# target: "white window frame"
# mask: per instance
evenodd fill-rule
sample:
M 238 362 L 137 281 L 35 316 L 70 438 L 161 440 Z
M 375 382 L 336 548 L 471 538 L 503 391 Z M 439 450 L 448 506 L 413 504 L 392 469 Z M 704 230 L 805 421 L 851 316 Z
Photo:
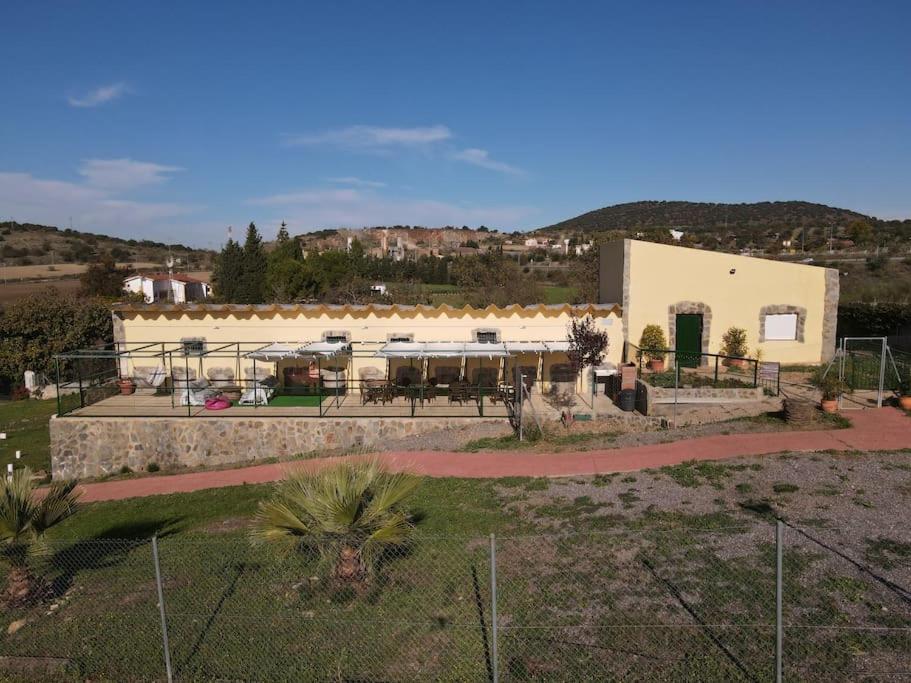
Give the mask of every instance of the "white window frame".
M 764 319 L 764 328 L 763 332 L 765 341 L 794 341 L 798 340 L 799 313 L 777 313 L 775 314 L 767 314 Z

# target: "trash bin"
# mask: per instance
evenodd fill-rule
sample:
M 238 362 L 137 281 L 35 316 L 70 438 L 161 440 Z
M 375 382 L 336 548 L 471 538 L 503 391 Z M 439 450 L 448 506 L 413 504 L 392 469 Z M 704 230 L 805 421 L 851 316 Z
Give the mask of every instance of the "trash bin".
M 636 389 L 622 389 L 619 393 L 618 406 L 622 411 L 630 412 L 635 409 L 636 397 Z

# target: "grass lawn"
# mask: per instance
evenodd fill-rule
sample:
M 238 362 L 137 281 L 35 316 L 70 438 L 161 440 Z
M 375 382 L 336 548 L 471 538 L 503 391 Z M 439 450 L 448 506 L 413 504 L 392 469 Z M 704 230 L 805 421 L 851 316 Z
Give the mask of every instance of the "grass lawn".
M 544 303 L 549 304 L 570 303 L 576 294 L 576 290 L 574 287 L 564 286 L 546 285 L 542 287 L 544 298 Z
M 54 555 L 44 571 L 60 593 L 51 606 L 2 613 L 0 655 L 65 656 L 72 661 L 68 680 L 136 680 L 162 676 L 160 636 L 149 535 L 159 533 L 166 606 L 176 675 L 183 680 L 488 680 L 489 596 L 488 532 L 497 533 L 500 679 L 505 680 L 766 680 L 772 677 L 774 630 L 774 528 L 769 515 L 781 515 L 808 533 L 789 530 L 785 550 L 785 678 L 797 680 L 861 680 L 868 671 L 907 670 L 911 648 L 911 612 L 905 599 L 841 554 L 907 590 L 911 581 L 911 539 L 898 520 L 911 496 L 911 454 L 789 455 L 681 465 L 648 472 L 559 479 L 425 479 L 412 501 L 417 523 L 414 547 L 386 558 L 374 580 L 359 588 L 333 582 L 316 559 L 303 556 L 280 557 L 249 544 L 245 525 L 271 486 L 257 485 L 89 505 L 51 532 Z M 24 617 L 26 625 L 7 635 L 7 624 Z
M 13 462 L 19 465 L 28 466 L 35 470 L 50 470 L 48 420 L 57 410 L 56 400 L 0 401 L 0 432 L 5 432 L 8 438 L 4 441 L 0 441 L 0 463 L 5 471 L 6 464 Z M 15 457 L 16 450 L 22 451 L 22 459 L 16 463 Z

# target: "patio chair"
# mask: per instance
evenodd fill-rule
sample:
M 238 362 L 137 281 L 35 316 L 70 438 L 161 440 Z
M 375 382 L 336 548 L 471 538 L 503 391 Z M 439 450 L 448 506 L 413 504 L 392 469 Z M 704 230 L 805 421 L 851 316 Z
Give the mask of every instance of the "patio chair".
M 210 386 L 208 380 L 204 379 L 197 379 L 183 384 L 177 389 L 179 406 L 205 406 L 207 400 L 215 396 L 218 392 Z
M 476 368 L 472 369 L 469 396 L 471 398 L 480 399 L 480 395 L 489 396 L 495 394 L 497 390 L 499 372 L 499 368 Z
M 229 367 L 215 367 L 207 370 L 206 374 L 212 386 L 219 387 L 234 385 L 235 383 L 235 374 L 233 369 Z
M 470 394 L 470 385 L 464 381 L 458 381 L 452 383 L 449 387 L 449 403 L 458 402 L 460 405 L 464 403 L 472 400 Z
M 401 366 L 396 369 L 395 381 L 396 395 L 410 397 L 414 394 L 414 388 L 422 385 L 422 374 L 420 369 L 412 366 Z
M 246 389 L 242 394 L 238 404 L 243 405 L 265 405 L 271 400 L 275 393 L 275 388 L 278 383 L 277 378 L 270 373 L 268 368 L 262 368 L 258 367 L 254 370 L 251 366 L 244 369 Z
M 358 369 L 360 391 L 363 405 L 369 402 L 376 403 L 384 398 L 383 390 L 386 384 L 385 375 L 378 367 L 369 366 Z
M 133 373 L 133 378 L 138 386 L 145 388 L 157 389 L 163 385 L 167 375 L 164 365 L 156 366 L 134 366 Z
M 347 385 L 346 372 L 345 368 L 334 366 L 328 366 L 320 370 L 321 381 L 323 388 L 326 393 L 338 393 L 342 394 L 346 392 Z

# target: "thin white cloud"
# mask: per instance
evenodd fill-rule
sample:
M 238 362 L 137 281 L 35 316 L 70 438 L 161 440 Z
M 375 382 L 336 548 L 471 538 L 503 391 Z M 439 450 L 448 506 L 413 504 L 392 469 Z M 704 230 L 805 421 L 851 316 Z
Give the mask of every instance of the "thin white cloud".
M 273 218 L 286 220 L 293 233 L 323 228 L 356 228 L 383 225 L 405 224 L 431 226 L 456 225 L 484 225 L 511 229 L 538 211 L 534 207 L 511 205 L 480 206 L 454 203 L 439 200 L 384 197 L 373 191 L 306 189 L 301 191 L 274 195 L 248 200 L 248 204 L 275 208 L 277 213 Z
M 355 125 L 348 127 L 328 130 L 323 132 L 286 136 L 285 143 L 292 146 L 329 145 L 356 150 L 387 149 L 393 147 L 422 147 L 447 140 L 452 137 L 452 133 L 448 127 L 441 125 L 408 128 Z
M 164 165 L 153 163 L 136 161 L 126 158 L 119 159 L 93 159 L 85 160 L 79 170 L 79 174 L 84 177 L 89 185 L 114 191 L 121 191 L 148 185 L 155 185 L 163 183 L 169 179 L 168 174 L 183 171 L 181 167 Z
M 367 180 L 352 176 L 346 176 L 342 177 L 334 177 L 326 178 L 327 182 L 357 187 L 372 188 L 381 188 L 386 187 L 386 183 L 377 181 Z
M 287 206 L 305 204 L 312 204 L 346 202 L 356 201 L 361 198 L 361 193 L 355 189 L 310 189 L 294 192 L 271 195 L 264 197 L 247 200 L 246 204 L 260 206 Z
M 98 106 L 117 99 L 127 93 L 127 87 L 125 83 L 120 82 L 112 84 L 98 87 L 88 92 L 81 96 L 71 96 L 67 98 L 68 103 L 73 107 L 84 108 L 89 108 Z
M 487 150 L 476 148 L 468 148 L 457 152 L 452 155 L 453 159 L 486 169 L 510 175 L 526 175 L 524 170 L 512 165 L 492 159 Z
M 155 202 L 137 201 L 106 188 L 86 184 L 34 177 L 29 173 L 0 172 L 0 202 L 5 214 L 17 220 L 64 227 L 72 219 L 74 226 L 80 229 L 118 235 L 145 238 L 159 237 L 169 221 L 198 211 L 202 207 L 172 202 Z

